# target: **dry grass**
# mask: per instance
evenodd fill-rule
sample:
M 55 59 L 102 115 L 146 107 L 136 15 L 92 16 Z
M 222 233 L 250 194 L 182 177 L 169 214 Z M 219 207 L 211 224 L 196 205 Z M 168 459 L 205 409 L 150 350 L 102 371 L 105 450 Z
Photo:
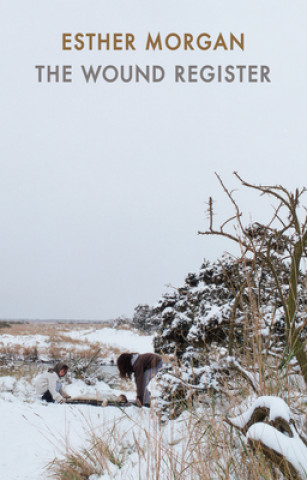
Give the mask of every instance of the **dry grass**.
M 234 416 L 240 403 L 246 401 L 254 394 L 250 385 L 240 374 L 230 377 L 235 384 L 235 389 L 230 389 L 226 377 L 223 395 L 207 395 L 206 406 L 199 407 L 185 407 L 184 413 L 175 421 L 162 425 L 159 417 L 152 408 L 150 418 L 145 421 L 129 418 L 131 425 L 122 427 L 119 421 L 111 432 L 104 431 L 100 436 L 93 430 L 89 448 L 68 453 L 65 459 L 53 462 L 53 478 L 60 480 L 75 480 L 88 479 L 92 474 L 108 475 L 111 464 L 118 468 L 118 477 L 114 475 L 113 466 L 111 478 L 124 478 L 128 480 L 245 480 L 281 480 L 285 478 L 279 471 L 263 454 L 260 450 L 254 450 L 247 444 L 246 439 L 242 434 L 225 423 L 225 415 Z M 295 395 L 301 391 L 300 376 L 293 376 L 293 365 L 287 365 L 281 371 L 279 358 L 264 356 L 255 350 L 255 357 L 246 359 L 244 367 L 258 377 L 259 395 L 276 395 L 287 399 L 290 406 L 295 405 Z M 306 415 L 306 408 L 297 412 L 301 415 Z M 122 419 L 127 420 L 128 414 L 124 411 Z
M 57 334 L 64 335 L 72 331 L 76 331 L 83 330 L 89 328 L 102 329 L 107 326 L 103 324 L 79 323 L 44 323 L 38 322 L 36 323 L 22 323 L 24 324 L 11 323 L 12 326 L 1 329 L 1 334 L 7 334 L 15 336 L 20 335 L 46 335 L 52 337 L 56 336 Z
M 23 363 L 19 365 L 9 364 L 11 365 L 4 365 L 0 366 L 0 376 L 13 376 L 16 380 L 25 379 L 29 382 L 39 373 L 41 373 L 42 369 L 36 366 L 35 363 Z
M 225 378 L 225 386 L 223 395 L 207 396 L 206 406 L 195 408 L 186 408 L 184 413 L 178 420 L 162 426 L 160 417 L 152 409 L 149 421 L 143 422 L 130 418 L 130 427 L 122 427 L 119 422 L 112 430 L 104 430 L 100 435 L 93 430 L 89 437 L 88 447 L 76 451 L 68 449 L 65 458 L 52 462 L 50 475 L 57 480 L 88 480 L 91 475 L 107 474 L 117 468 L 119 473 L 118 478 L 141 480 L 279 480 L 283 478 L 275 467 L 264 456 L 260 451 L 254 451 L 247 445 L 244 437 L 224 422 L 225 414 L 233 415 L 234 411 L 241 402 L 249 398 L 252 394 L 251 385 L 237 373 L 230 377 L 236 388 L 229 388 L 229 378 Z M 276 395 L 286 399 L 291 406 L 295 405 L 299 414 L 306 415 L 306 411 L 296 399 L 297 392 L 302 391 L 301 378 L 293 375 L 294 363 L 286 363 L 281 370 L 280 357 L 262 355 L 263 347 L 257 338 L 251 355 L 247 355 L 242 359 L 245 368 L 254 373 L 259 385 L 259 395 Z M 12 335 L 48 335 L 50 341 L 46 352 L 53 359 L 64 358 L 68 360 L 79 358 L 90 360 L 101 345 L 71 338 L 70 332 L 85 329 L 89 325 L 37 324 L 14 325 L 9 329 L 0 331 Z M 19 343 L 13 347 L 13 355 L 35 355 L 35 347 L 26 349 Z M 99 358 L 120 354 L 117 348 L 108 347 L 100 351 Z M 137 466 L 130 475 L 129 462 L 133 455 Z M 130 382 L 121 385 L 122 390 L 134 388 Z M 178 431 L 180 424 L 184 427 L 179 436 Z M 127 414 L 123 413 L 122 419 L 127 421 Z M 126 472 L 123 478 L 119 472 Z
M 43 323 L 14 324 L 14 322 L 11 327 L 1 329 L 2 335 L 9 335 L 13 337 L 25 337 L 38 335 L 45 336 L 47 341 L 47 346 L 39 346 L 35 345 L 25 347 L 22 341 L 18 343 L 14 342 L 7 345 L 1 344 L 1 335 L 0 336 L 0 356 L 6 359 L 19 360 L 35 360 L 42 356 L 48 357 L 52 360 L 64 359 L 68 361 L 78 359 L 89 360 L 100 348 L 99 360 L 113 356 L 117 356 L 121 353 L 119 348 L 110 346 L 103 346 L 97 342 L 90 342 L 86 339 L 73 338 L 70 333 L 90 329 L 100 330 L 106 327 L 102 324 L 81 324 Z
M 138 421 L 124 413 L 121 419 L 115 423 L 111 430 L 103 426 L 101 435 L 93 432 L 87 449 L 80 451 L 69 451 L 64 460 L 55 460 L 52 465 L 52 476 L 58 480 L 74 480 L 89 479 L 90 475 L 106 475 L 112 470 L 111 478 L 134 480 L 259 480 L 281 480 L 280 473 L 263 455 L 260 451 L 254 451 L 247 445 L 243 436 L 225 424 L 223 416 L 216 411 L 214 398 L 211 407 L 206 409 L 187 410 L 181 418 L 175 422 L 170 422 L 166 427 L 162 427 L 158 416 L 152 410 L 149 416 Z M 118 476 L 115 472 L 114 465 L 118 470 Z M 131 422 L 127 428 L 127 419 Z
M 118 450 L 115 453 L 115 449 L 111 449 L 109 444 L 110 438 L 104 439 L 93 433 L 89 443 L 89 447 L 80 451 L 69 449 L 68 450 L 64 459 L 58 460 L 56 459 L 48 465 L 49 478 L 55 478 L 59 480 L 82 480 L 87 479 L 92 475 L 100 475 L 110 472 L 110 465 L 114 465 L 121 469 L 123 461 L 123 452 Z

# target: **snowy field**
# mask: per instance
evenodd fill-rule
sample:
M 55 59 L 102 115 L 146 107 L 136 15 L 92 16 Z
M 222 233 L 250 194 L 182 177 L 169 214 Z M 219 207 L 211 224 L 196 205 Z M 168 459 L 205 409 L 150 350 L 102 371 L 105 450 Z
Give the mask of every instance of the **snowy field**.
M 65 405 L 44 405 L 40 402 L 27 403 L 21 400 L 9 398 L 0 400 L 1 416 L 1 433 L 0 443 L 1 453 L 0 468 L 1 480 L 41 480 L 47 478 L 48 464 L 56 457 L 61 457 L 71 448 L 81 448 L 85 446 L 88 439 L 93 433 L 102 437 L 110 436 L 116 424 L 119 432 L 131 431 L 126 440 L 127 444 L 133 445 L 133 435 L 131 429 L 133 428 L 137 436 L 145 436 L 142 425 L 150 423 L 150 411 L 134 407 L 128 407 L 124 413 L 116 407 L 95 407 L 84 405 L 73 406 Z M 114 469 L 102 478 L 109 478 L 138 478 L 134 470 L 138 463 L 138 454 L 130 456 L 125 469 L 121 471 L 110 462 L 109 469 Z
M 46 360 L 52 355 L 52 350 L 63 357 L 73 349 L 82 353 L 82 351 L 101 348 L 102 353 L 107 352 L 112 353 L 122 351 L 135 351 L 141 353 L 152 351 L 153 349 L 151 336 L 141 336 L 132 330 L 124 329 L 123 330 L 93 326 L 86 328 L 78 326 L 61 326 L 60 324 L 49 326 L 44 325 L 35 327 L 46 332 L 45 334 L 37 333 L 31 333 L 31 327 L 33 331 L 33 325 L 23 327 L 16 325 L 11 328 L 17 330 L 17 334 L 11 334 L 10 329 L 6 329 L 5 333 L 0 336 L 0 351 L 3 355 L 8 352 L 13 352 L 17 358 L 26 358 L 27 354 L 35 353 L 37 359 Z M 18 334 L 18 329 L 30 329 L 26 334 Z M 114 360 L 115 356 L 106 354 L 109 360 Z
M 84 405 L 71 405 L 47 404 L 36 398 L 35 394 L 34 379 L 29 382 L 25 379 L 17 379 L 12 376 L 7 375 L 0 378 L 1 435 L 0 440 L 0 478 L 4 480 L 40 480 L 48 478 L 48 465 L 56 457 L 62 457 L 71 448 L 83 448 L 92 433 L 105 437 L 118 423 L 120 429 L 131 431 L 131 426 L 138 430 L 137 424 L 143 425 L 150 422 L 150 411 L 129 406 L 124 412 L 115 407 L 99 407 Z M 129 330 L 120 330 L 105 328 L 97 331 L 94 327 L 69 332 L 69 336 L 87 344 L 100 342 L 102 348 L 110 345 L 124 351 L 136 351 L 141 353 L 153 351 L 152 342 L 152 337 L 139 335 Z M 43 350 L 48 344 L 48 336 L 40 335 L 29 335 L 25 336 L 5 334 L 1 336 L 1 343 L 7 347 L 22 344 L 28 347 L 33 345 Z M 110 393 L 111 389 L 105 382 L 98 382 L 93 386 L 89 386 L 80 380 L 73 380 L 71 384 L 64 387 L 71 396 L 77 396 L 81 394 L 102 395 Z M 111 472 L 102 478 L 136 478 L 133 474 L 133 455 L 128 463 L 130 472 L 119 476 L 118 472 Z M 134 391 L 125 392 L 129 399 L 135 399 Z M 121 393 L 116 390 L 111 390 L 115 394 Z
M 0 480 L 47 480 L 51 478 L 58 480 L 70 479 L 103 480 L 198 480 L 239 479 L 235 470 L 226 477 L 220 475 L 221 467 L 225 470 L 235 458 L 239 464 L 242 457 L 242 437 L 235 450 L 236 441 L 223 424 L 223 418 L 230 406 L 222 404 L 214 413 L 209 405 L 199 407 L 192 411 L 185 410 L 177 419 L 161 424 L 154 400 L 151 408 L 101 406 L 58 404 L 48 404 L 35 397 L 35 376 L 38 370 L 34 361 L 31 375 L 19 360 L 19 367 L 11 371 L 9 361 L 0 377 L 1 434 L 0 439 Z M 99 344 L 106 363 L 115 359 L 118 352 L 133 351 L 143 353 L 153 351 L 152 336 L 143 336 L 132 330 L 89 327 L 70 327 L 63 333 L 58 325 L 57 332 L 20 334 L 17 329 L 14 335 L 7 332 L 0 336 L 2 351 L 14 351 L 18 345 L 17 355 L 22 356 L 26 352 L 18 347 L 37 348 L 39 368 L 48 369 L 41 365 L 40 358 L 48 356 L 50 344 L 58 342 L 59 350 L 67 354 L 69 342 L 74 344 L 74 353 L 82 352 L 82 347 L 95 350 Z M 230 421 L 235 427 L 243 428 L 250 421 L 255 408 L 267 408 L 270 413 L 270 421 L 281 418 L 290 425 L 291 432 L 281 433 L 268 424 L 260 423 L 249 426 L 246 439 L 260 440 L 268 447 L 288 457 L 303 479 L 307 469 L 307 447 L 300 439 L 290 419 L 290 410 L 281 398 L 273 397 L 255 397 L 254 393 L 250 397 L 237 403 L 238 411 Z M 82 380 L 72 377 L 65 387 L 67 393 L 73 397 L 83 395 L 96 398 L 106 398 L 123 393 L 131 400 L 135 399 L 134 383 L 125 384 L 118 382 L 118 389 L 101 380 L 89 385 Z M 83 476 L 63 475 L 59 473 L 60 462 L 65 459 L 65 466 L 74 464 L 79 457 L 89 463 L 89 473 Z M 153 397 L 158 393 L 157 384 L 153 380 L 151 387 Z M 255 478 L 264 478 L 261 469 Z

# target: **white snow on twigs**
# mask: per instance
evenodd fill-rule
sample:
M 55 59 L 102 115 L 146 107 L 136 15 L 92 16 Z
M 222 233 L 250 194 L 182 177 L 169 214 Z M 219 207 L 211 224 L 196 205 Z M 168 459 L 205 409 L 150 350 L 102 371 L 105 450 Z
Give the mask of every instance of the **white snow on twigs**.
M 289 437 L 288 433 L 282 433 L 272 426 L 262 422 L 255 423 L 249 427 L 246 435 L 247 439 L 254 441 L 259 441 L 264 445 L 281 455 L 298 471 L 303 478 L 307 478 L 307 448 L 297 433 L 293 424 L 289 424 L 291 417 L 290 410 L 286 403 L 280 398 L 272 396 L 263 396 L 258 398 L 246 412 L 230 420 L 231 424 L 239 428 L 244 428 L 251 419 L 254 411 L 258 408 L 267 408 L 269 411 L 269 420 L 273 421 L 277 418 L 281 418 L 288 423 L 293 434 L 293 438 Z
M 226 361 L 229 365 L 234 367 L 239 371 L 247 378 L 248 378 L 250 382 L 253 386 L 255 391 L 258 392 L 259 390 L 259 382 L 258 375 L 254 374 L 254 375 L 250 372 L 242 367 L 240 364 L 234 357 L 228 356 L 226 359 Z
M 284 456 L 295 468 L 302 476 L 302 478 L 307 478 L 307 448 L 299 437 L 294 428 L 291 429 L 295 437 L 291 438 L 280 432 L 270 425 L 263 423 L 256 423 L 250 427 L 247 433 L 247 438 L 254 441 L 259 441 L 267 447 Z
M 280 398 L 273 396 L 261 396 L 253 403 L 252 407 L 242 414 L 230 420 L 230 421 L 235 427 L 242 428 L 249 422 L 255 409 L 258 408 L 265 407 L 269 409 L 269 420 L 274 421 L 278 417 L 283 419 L 289 423 L 291 416 L 289 408 L 285 402 Z

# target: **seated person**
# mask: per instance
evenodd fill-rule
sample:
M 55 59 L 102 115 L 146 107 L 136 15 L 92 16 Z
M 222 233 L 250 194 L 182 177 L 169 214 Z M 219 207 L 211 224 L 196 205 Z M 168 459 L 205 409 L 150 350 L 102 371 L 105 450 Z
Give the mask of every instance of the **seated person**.
M 70 397 L 65 391 L 60 380 L 65 376 L 68 370 L 68 366 L 64 363 L 60 362 L 46 372 L 38 376 L 36 380 L 36 393 L 40 396 L 42 400 L 46 400 L 48 402 L 52 402 L 63 403 Z

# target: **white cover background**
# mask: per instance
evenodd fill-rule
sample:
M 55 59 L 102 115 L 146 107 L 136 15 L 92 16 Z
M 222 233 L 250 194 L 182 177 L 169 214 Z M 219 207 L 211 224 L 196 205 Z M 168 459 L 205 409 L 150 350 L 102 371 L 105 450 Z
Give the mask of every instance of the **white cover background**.
M 235 169 L 248 180 L 263 183 L 280 183 L 292 189 L 305 183 L 306 175 L 306 73 L 307 7 L 303 0 L 243 1 L 175 0 L 148 2 L 139 0 L 121 1 L 91 0 L 11 0 L 0 4 L 1 73 L 0 212 L 0 318 L 79 318 L 106 319 L 122 314 L 131 314 L 138 303 L 156 303 L 167 283 L 180 287 L 187 272 L 197 270 L 205 256 L 215 260 L 229 246 L 224 242 L 196 236 L 207 224 L 205 212 L 208 195 L 214 195 L 217 211 L 227 216 L 229 207 L 214 175 L 216 170 L 231 188 L 238 186 L 230 174 Z M 271 67 L 272 84 L 175 84 L 170 75 L 175 64 L 190 65 L 265 64 Z M 205 31 L 213 35 L 245 32 L 246 51 L 145 52 L 144 43 L 148 31 L 166 35 L 170 32 L 198 34 Z M 163 65 L 168 77 L 159 84 L 85 83 L 80 70 L 81 65 Z M 60 35 L 64 32 L 131 32 L 135 34 L 137 51 L 133 52 L 62 52 Z M 72 84 L 37 84 L 36 64 L 72 64 L 74 72 Z M 267 218 L 268 210 L 258 198 L 239 189 L 238 196 L 244 204 L 248 219 Z

